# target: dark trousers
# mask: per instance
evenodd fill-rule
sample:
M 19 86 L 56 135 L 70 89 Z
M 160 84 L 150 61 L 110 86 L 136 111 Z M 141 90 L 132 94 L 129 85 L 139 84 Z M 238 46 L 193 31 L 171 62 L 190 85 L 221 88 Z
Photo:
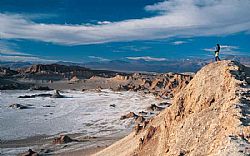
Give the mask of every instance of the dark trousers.
M 217 57 L 216 55 L 215 60 L 216 61 L 221 61 L 218 55 Z

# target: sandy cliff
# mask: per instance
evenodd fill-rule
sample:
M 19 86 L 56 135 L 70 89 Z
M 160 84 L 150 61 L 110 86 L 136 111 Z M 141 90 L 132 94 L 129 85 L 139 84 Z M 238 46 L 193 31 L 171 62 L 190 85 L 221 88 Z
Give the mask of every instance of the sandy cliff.
M 247 81 L 250 74 L 249 69 L 237 63 L 229 61 L 223 61 L 210 64 L 204 67 L 199 71 L 185 88 L 175 95 L 172 105 L 154 118 L 150 120 L 148 124 L 142 126 L 131 134 L 95 155 L 100 156 L 115 156 L 119 155 L 126 156 L 135 155 L 142 156 L 153 155 L 157 156 L 166 155 L 220 155 L 246 155 L 250 154 L 250 145 L 249 147 L 250 135 L 249 117 L 250 109 L 250 87 Z

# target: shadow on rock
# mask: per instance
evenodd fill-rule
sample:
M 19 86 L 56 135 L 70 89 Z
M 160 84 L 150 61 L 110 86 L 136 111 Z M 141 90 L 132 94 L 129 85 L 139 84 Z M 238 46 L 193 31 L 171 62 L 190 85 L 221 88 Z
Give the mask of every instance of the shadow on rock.
M 70 138 L 69 136 L 65 135 L 61 135 L 60 137 L 56 138 L 53 140 L 53 144 L 64 144 L 72 142 L 80 142 L 78 140 Z
M 44 97 L 59 98 L 67 98 L 65 96 L 60 94 L 59 90 L 55 90 L 55 93 L 53 94 L 46 93 L 44 94 L 40 94 L 28 95 L 20 96 L 17 98 L 29 98 Z
M 150 104 L 152 105 L 147 108 L 148 111 L 161 111 L 165 109 L 165 108 L 157 106 L 158 105 L 152 104 Z
M 10 107 L 8 108 L 19 109 L 30 109 L 34 108 L 34 107 L 22 105 L 20 104 L 12 104 L 8 106 Z

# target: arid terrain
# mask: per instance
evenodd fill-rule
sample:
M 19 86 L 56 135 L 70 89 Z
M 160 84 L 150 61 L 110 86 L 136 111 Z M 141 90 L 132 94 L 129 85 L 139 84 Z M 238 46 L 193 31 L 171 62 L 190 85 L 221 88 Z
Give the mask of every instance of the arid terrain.
M 131 134 L 105 149 L 95 154 L 99 156 L 132 155 L 205 155 L 235 155 L 250 155 L 249 137 L 250 132 L 249 119 L 249 69 L 242 65 L 236 62 L 226 61 L 209 64 L 201 69 L 194 77 L 186 87 L 175 96 L 171 106 L 167 108 L 158 115 L 150 120 L 146 125 L 139 125 Z
M 0 156 L 134 156 L 250 156 L 250 21 L 250 0 L 0 0 Z
M 9 89 L 31 88 L 25 95 L 19 94 L 21 99 L 44 98 L 48 97 L 53 98 L 63 98 L 75 95 L 88 94 L 99 96 L 106 96 L 106 101 L 114 101 L 106 104 L 111 108 L 118 109 L 127 106 L 130 108 L 122 111 L 113 119 L 108 117 L 105 124 L 113 120 L 114 124 L 121 125 L 125 125 L 130 121 L 132 128 L 128 127 L 118 133 L 104 136 L 97 133 L 91 136 L 75 133 L 65 133 L 57 138 L 56 135 L 46 136 L 38 136 L 30 138 L 15 140 L 2 141 L 1 148 L 5 148 L 24 147 L 20 144 L 37 145 L 35 146 L 30 146 L 37 154 L 80 155 L 116 156 L 118 155 L 127 156 L 136 155 L 140 156 L 155 155 L 155 156 L 164 155 L 250 155 L 250 150 L 249 141 L 250 137 L 249 116 L 249 97 L 250 69 L 242 64 L 232 61 L 219 61 L 221 62 L 211 63 L 205 66 L 199 71 L 195 75 L 171 73 L 159 74 L 124 73 L 100 71 L 93 71 L 89 69 L 75 67 L 54 65 L 37 65 L 27 68 L 18 70 L 2 69 L 1 89 Z M 112 94 L 116 95 L 120 99 L 128 97 L 135 99 L 135 103 L 130 106 L 131 101 L 124 105 L 115 102 L 116 98 Z M 140 99 L 147 100 L 147 96 L 153 96 L 156 101 L 149 100 L 141 103 L 140 106 L 136 106 L 136 99 Z M 23 105 L 10 105 L 9 107 L 23 109 L 33 106 Z M 84 125 L 88 127 L 91 131 L 91 125 Z M 51 90 L 57 90 L 54 94 Z M 65 90 L 71 90 L 68 94 Z M 102 116 L 109 114 L 109 111 Z
M 49 65 L 33 65 L 29 67 L 12 70 L 8 68 L 1 68 L 1 81 L 0 85 L 1 89 L 1 108 L 2 131 L 0 148 L 3 155 L 13 155 L 27 151 L 30 148 L 41 155 L 52 154 L 64 155 L 72 154 L 87 155 L 92 154 L 102 149 L 129 134 L 132 128 L 137 124 L 141 124 L 145 121 L 151 118 L 170 105 L 173 97 L 177 93 L 189 83 L 193 76 L 189 74 L 166 73 L 160 74 L 138 73 L 128 73 L 99 70 L 93 70 L 77 66 L 69 66 L 54 64 Z M 20 125 L 26 125 L 24 129 Z M 27 152 L 32 153 L 32 151 Z

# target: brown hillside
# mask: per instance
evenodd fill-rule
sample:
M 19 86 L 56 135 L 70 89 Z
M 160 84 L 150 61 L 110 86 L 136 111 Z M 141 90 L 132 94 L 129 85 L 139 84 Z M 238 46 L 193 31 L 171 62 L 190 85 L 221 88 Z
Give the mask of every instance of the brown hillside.
M 250 149 L 249 143 L 250 139 L 250 131 L 249 120 L 250 106 L 249 102 L 250 98 L 250 88 L 246 81 L 249 75 L 249 69 L 235 62 L 229 61 L 223 61 L 210 64 L 204 67 L 199 71 L 185 88 L 176 95 L 171 106 L 162 112 L 154 118 L 138 132 L 133 132 L 126 137 L 107 148 L 94 155 L 101 156 L 129 156 L 133 155 L 144 156 L 154 156 L 169 155 L 173 156 L 190 155 L 195 155 L 199 156 L 206 155 L 216 155 L 221 156 L 234 155 L 250 155 Z

